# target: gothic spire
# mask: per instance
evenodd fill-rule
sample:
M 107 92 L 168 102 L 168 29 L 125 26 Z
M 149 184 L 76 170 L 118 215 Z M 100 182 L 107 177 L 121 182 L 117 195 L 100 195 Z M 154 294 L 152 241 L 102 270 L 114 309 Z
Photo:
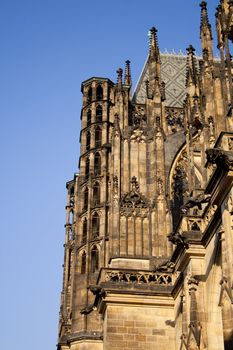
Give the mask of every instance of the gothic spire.
M 190 85 L 194 85 L 196 86 L 198 81 L 197 64 L 196 62 L 195 51 L 194 47 L 191 45 L 186 49 L 188 53 L 187 60 L 187 68 L 186 83 L 186 87 L 189 87 Z
M 130 62 L 131 61 L 127 60 L 126 59 L 125 72 L 124 84 L 132 86 L 130 85 L 132 85 L 131 72 L 130 66 Z
M 157 36 L 157 29 L 154 27 L 152 27 L 150 31 L 150 52 L 149 54 L 150 58 L 154 58 L 157 59 L 159 58 L 159 52 Z
M 202 50 L 208 50 L 208 55 L 205 57 L 208 57 L 211 61 L 213 58 L 212 38 L 212 32 L 211 25 L 209 21 L 207 7 L 207 3 L 206 1 L 202 1 L 200 4 L 201 10 L 201 18 L 200 31 L 200 35 L 202 43 Z

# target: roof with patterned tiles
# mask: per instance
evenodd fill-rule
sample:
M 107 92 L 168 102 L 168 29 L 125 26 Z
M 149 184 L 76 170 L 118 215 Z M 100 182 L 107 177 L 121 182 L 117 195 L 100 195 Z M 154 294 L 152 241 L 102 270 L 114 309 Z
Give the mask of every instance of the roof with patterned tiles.
M 186 81 L 186 57 L 188 57 L 183 54 L 169 53 L 160 53 L 161 63 L 161 76 L 166 85 L 165 87 L 166 91 L 166 99 L 165 104 L 169 107 L 183 107 L 183 102 L 186 95 L 185 83 Z M 146 85 L 145 83 L 148 78 L 149 74 L 148 69 L 148 57 L 147 59 L 136 87 L 133 98 L 136 103 L 140 103 L 144 104 L 146 97 Z M 198 56 L 197 59 L 201 59 Z

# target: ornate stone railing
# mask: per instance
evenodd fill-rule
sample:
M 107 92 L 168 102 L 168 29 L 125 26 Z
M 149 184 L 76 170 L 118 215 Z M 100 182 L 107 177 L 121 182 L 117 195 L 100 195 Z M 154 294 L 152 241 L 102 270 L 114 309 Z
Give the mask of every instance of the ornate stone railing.
M 140 271 L 130 270 L 106 269 L 102 269 L 99 282 L 106 283 L 106 282 L 115 283 L 120 283 L 148 285 L 161 285 L 170 286 L 174 285 L 174 279 L 176 279 L 176 274 L 168 273 Z

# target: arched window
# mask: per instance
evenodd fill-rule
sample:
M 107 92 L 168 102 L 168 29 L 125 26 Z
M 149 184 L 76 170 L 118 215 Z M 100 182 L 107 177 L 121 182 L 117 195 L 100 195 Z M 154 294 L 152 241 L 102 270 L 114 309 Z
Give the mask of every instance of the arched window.
M 91 110 L 89 109 L 88 108 L 87 115 L 87 126 L 89 126 L 91 124 L 92 114 Z
M 98 151 L 96 154 L 95 152 L 94 161 L 94 175 L 97 176 L 101 174 L 101 157 Z
M 92 100 L 92 87 L 89 87 L 87 95 L 87 101 L 90 103 Z
M 98 100 L 102 100 L 103 98 L 103 88 L 100 86 L 102 85 L 98 85 L 96 91 L 96 99 Z
M 90 149 L 91 135 L 89 131 L 88 131 L 86 135 L 86 150 L 89 150 Z
M 102 108 L 99 104 L 96 108 L 96 122 L 102 122 Z
M 102 131 L 100 127 L 98 125 L 95 130 L 95 147 L 100 147 L 102 142 Z
M 85 218 L 83 222 L 83 226 L 82 237 L 82 243 L 86 243 L 87 241 L 87 219 Z
M 95 212 L 92 217 L 92 238 L 96 238 L 99 237 L 100 225 L 100 218 L 98 214 L 98 213 Z
M 84 191 L 84 195 L 83 200 L 84 200 L 83 205 L 83 209 L 86 210 L 87 210 L 88 206 L 88 189 L 87 187 Z
M 84 250 L 81 257 L 81 274 L 85 274 L 86 272 L 86 253 Z
M 88 178 L 89 176 L 90 165 L 90 161 L 89 158 L 86 158 L 85 165 L 85 177 Z
M 96 246 L 94 246 L 91 251 L 91 273 L 93 273 L 98 272 L 99 266 L 99 254 L 98 250 Z
M 96 182 L 95 184 L 94 182 L 93 191 L 93 202 L 94 206 L 99 205 L 100 203 L 100 186 L 98 182 Z

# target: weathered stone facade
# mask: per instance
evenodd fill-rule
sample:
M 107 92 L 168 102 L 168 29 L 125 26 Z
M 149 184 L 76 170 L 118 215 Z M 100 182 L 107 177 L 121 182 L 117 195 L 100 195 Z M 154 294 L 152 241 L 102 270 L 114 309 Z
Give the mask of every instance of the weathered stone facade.
M 233 1 L 221 0 L 216 12 L 216 26 L 220 59 L 214 60 L 212 45 L 212 30 L 208 18 L 206 1 L 201 1 L 201 25 L 202 57 L 196 58 L 194 48 L 190 45 L 187 51 L 187 57 L 174 55 L 160 55 L 156 28 L 151 29 L 149 55 L 133 97 L 129 60 L 126 64 L 124 78 L 122 69 L 118 70 L 117 84 L 106 78 L 93 77 L 82 83 L 83 105 L 81 116 L 82 123 L 81 134 L 80 171 L 67 185 L 68 192 L 63 286 L 61 299 L 58 350 L 127 350 L 131 349 L 212 350 L 233 349 L 233 132 L 233 115 L 232 64 L 228 41 L 233 41 Z

